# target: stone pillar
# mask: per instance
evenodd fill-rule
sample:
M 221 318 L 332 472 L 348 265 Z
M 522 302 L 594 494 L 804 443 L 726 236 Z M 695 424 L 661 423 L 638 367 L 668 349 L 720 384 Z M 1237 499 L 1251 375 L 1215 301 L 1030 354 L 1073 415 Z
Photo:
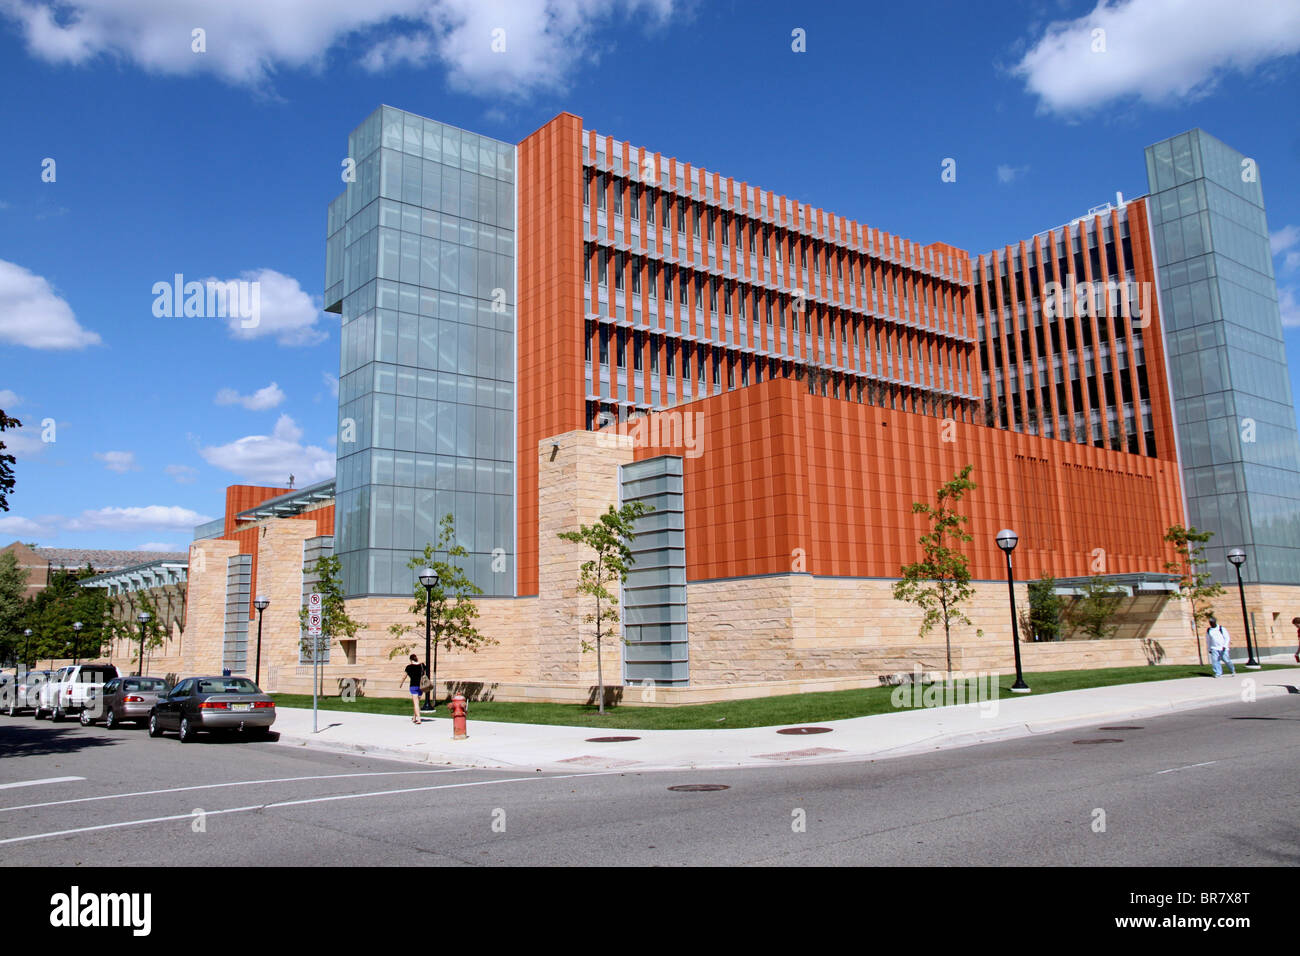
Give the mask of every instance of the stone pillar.
M 595 626 L 582 621 L 587 614 L 594 612 L 594 602 L 576 592 L 580 565 L 592 555 L 588 548 L 557 538 L 559 531 L 576 530 L 580 524 L 592 524 L 610 506 L 619 504 L 619 466 L 633 460 L 633 440 L 627 436 L 574 430 L 538 443 L 539 480 L 538 485 L 539 585 L 537 638 L 538 675 L 542 681 L 578 681 L 596 684 L 597 664 L 594 651 L 583 655 L 579 641 L 584 638 L 594 644 Z M 603 640 L 604 679 L 608 686 L 621 686 L 621 627 L 615 624 L 611 638 Z
M 278 681 L 293 676 L 299 657 L 299 612 L 302 606 L 303 541 L 317 536 L 316 522 L 282 517 L 266 521 L 260 529 L 257 548 L 257 575 L 253 598 L 263 594 L 271 602 L 262 617 L 261 687 L 269 692 L 279 691 Z M 250 622 L 246 672 L 251 677 L 255 671 L 257 632 L 257 621 L 255 613 Z M 341 652 L 336 644 L 331 650 L 331 660 L 337 660 Z
M 221 673 L 226 605 L 227 559 L 240 552 L 238 542 L 222 539 L 208 539 L 191 544 L 189 555 L 185 636 L 182 645 L 182 676 Z

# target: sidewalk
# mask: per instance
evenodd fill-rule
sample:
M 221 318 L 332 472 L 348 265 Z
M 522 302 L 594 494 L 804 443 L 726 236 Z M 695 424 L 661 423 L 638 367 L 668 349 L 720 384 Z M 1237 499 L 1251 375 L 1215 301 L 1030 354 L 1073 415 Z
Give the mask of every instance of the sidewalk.
M 319 733 L 313 734 L 311 709 L 279 708 L 276 725 L 281 744 L 440 764 L 514 770 L 626 769 L 632 771 L 728 768 L 888 758 L 1009 739 L 1098 724 L 1154 717 L 1178 711 L 1243 701 L 1246 679 L 1253 679 L 1256 699 L 1300 693 L 1300 668 L 1262 672 L 1239 669 L 1236 678 L 1193 678 L 1052 693 L 1042 696 L 1004 696 L 995 701 L 869 716 L 821 723 L 830 733 L 782 736 L 775 727 L 728 730 L 635 730 L 501 723 L 475 721 L 470 703 L 467 741 L 452 741 L 450 719 L 429 720 L 417 726 L 404 716 L 319 711 Z M 639 739 L 613 743 L 588 742 L 590 737 L 623 736 Z

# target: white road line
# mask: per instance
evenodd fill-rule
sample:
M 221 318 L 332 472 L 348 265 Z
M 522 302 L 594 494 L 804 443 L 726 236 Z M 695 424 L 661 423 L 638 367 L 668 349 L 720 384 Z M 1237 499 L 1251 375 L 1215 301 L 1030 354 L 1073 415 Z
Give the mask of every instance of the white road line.
M 518 782 L 572 779 L 586 777 L 620 774 L 624 771 L 615 770 L 598 772 L 552 776 L 533 776 L 400 789 L 395 790 L 338 795 L 254 805 L 216 810 L 203 811 L 205 817 L 344 800 Z M 194 819 L 193 811 L 186 813 L 160 817 L 126 821 L 0 839 L 0 845 L 113 829 L 165 822 Z
M 227 782 L 211 784 L 95 796 L 0 808 L 0 813 L 70 804 L 209 789 L 291 782 L 363 777 L 461 772 L 475 768 L 448 768 L 444 769 L 380 772 L 362 772 Z M 80 780 L 84 777 L 54 778 L 61 780 Z
M 1193 768 L 1208 766 L 1216 763 L 1219 761 L 1210 761 L 1206 762 L 1158 771 L 1156 775 L 1170 773 Z
M 18 788 L 38 785 L 69 782 L 82 781 L 86 779 L 84 777 L 76 776 L 64 776 L 31 780 L 0 784 L 0 789 L 5 789 Z

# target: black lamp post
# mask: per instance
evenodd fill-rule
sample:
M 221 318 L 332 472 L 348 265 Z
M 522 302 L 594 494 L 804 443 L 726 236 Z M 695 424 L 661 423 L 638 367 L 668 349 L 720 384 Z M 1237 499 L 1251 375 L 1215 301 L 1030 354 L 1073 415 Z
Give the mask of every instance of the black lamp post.
M 80 634 L 83 627 L 82 622 L 78 621 L 71 624 L 74 631 L 74 665 L 79 664 L 79 656 Z
M 254 605 L 258 613 L 258 630 L 256 650 L 255 669 L 255 683 L 260 689 L 260 654 L 262 639 L 262 616 L 264 611 L 269 605 L 269 599 L 262 595 L 258 595 L 254 601 Z
M 1031 690 L 1023 679 L 1018 633 L 1017 617 L 1013 581 L 1011 554 L 1018 543 L 1018 536 L 1012 529 L 1003 529 L 996 535 L 996 543 L 1006 556 L 1008 589 L 1010 598 L 1011 618 L 1016 669 L 1016 680 L 1010 689 L 1015 693 L 1029 693 Z
M 422 710 L 436 711 L 436 702 L 430 699 L 430 693 L 436 693 L 436 687 L 432 685 L 436 671 L 436 648 L 432 648 L 431 631 L 431 613 L 432 593 L 438 582 L 439 578 L 436 570 L 430 567 L 426 567 L 419 573 L 419 580 L 426 590 L 426 651 L 425 662 L 426 670 L 430 671 L 431 689 L 426 692 Z M 433 656 L 433 665 L 430 669 L 430 660 Z
M 1246 604 L 1244 596 L 1244 588 L 1241 573 L 1241 567 L 1246 559 L 1246 554 L 1242 548 L 1233 548 L 1227 554 L 1227 559 L 1235 567 L 1238 586 L 1248 653 L 1248 659 L 1245 666 L 1251 669 L 1260 669 L 1261 666 L 1256 659 L 1253 646 Z
M 140 649 L 139 676 L 144 676 L 145 633 L 147 624 L 151 618 L 150 612 L 142 611 L 137 615 L 137 619 L 140 625 Z

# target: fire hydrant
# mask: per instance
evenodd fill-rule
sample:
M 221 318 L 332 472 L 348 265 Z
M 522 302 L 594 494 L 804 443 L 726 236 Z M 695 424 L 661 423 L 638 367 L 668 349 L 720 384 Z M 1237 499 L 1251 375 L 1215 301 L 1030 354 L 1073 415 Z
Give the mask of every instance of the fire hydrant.
M 449 701 L 453 720 L 453 739 L 462 740 L 468 737 L 466 724 L 467 706 L 466 698 L 462 694 L 457 694 Z

